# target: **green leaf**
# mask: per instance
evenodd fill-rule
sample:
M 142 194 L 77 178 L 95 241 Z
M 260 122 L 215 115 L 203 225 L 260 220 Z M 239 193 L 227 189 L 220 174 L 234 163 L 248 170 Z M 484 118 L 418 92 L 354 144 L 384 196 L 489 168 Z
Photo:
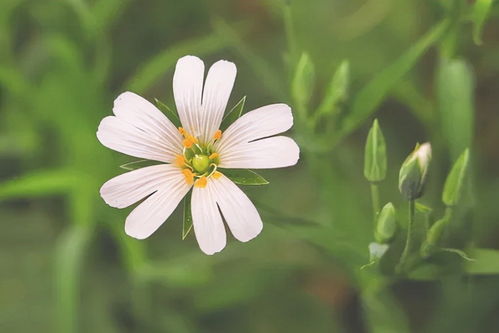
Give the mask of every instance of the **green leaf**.
M 167 117 L 176 127 L 180 127 L 181 123 L 178 114 L 172 109 L 164 103 L 159 100 L 160 99 L 154 98 L 155 103 L 156 105 Z
M 25 198 L 57 194 L 63 194 L 69 192 L 83 182 L 82 175 L 68 170 L 45 170 L 43 171 L 38 171 L 24 175 L 18 178 L 12 179 L 0 184 L 0 200 L 19 198 Z
M 474 42 L 478 45 L 482 44 L 482 33 L 484 25 L 490 13 L 494 0 L 476 0 L 473 6 L 472 10 L 473 32 L 473 38 Z
M 453 206 L 457 204 L 462 194 L 469 163 L 469 151 L 467 148 L 461 155 L 455 163 L 450 172 L 445 182 L 444 188 L 442 196 L 442 200 L 446 206 Z
M 384 137 L 376 118 L 368 134 L 365 148 L 364 171 L 364 175 L 367 180 L 371 182 L 378 182 L 385 179 L 387 170 L 387 162 L 386 145 Z
M 183 219 L 182 236 L 182 240 L 184 240 L 188 235 L 192 228 L 193 224 L 193 222 L 191 210 L 191 196 L 189 192 L 185 197 L 183 201 L 184 201 L 183 212 Z
M 363 89 L 358 92 L 353 101 L 351 111 L 345 116 L 339 137 L 343 137 L 356 129 L 372 114 L 381 103 L 390 90 L 394 87 L 407 72 L 413 68 L 416 63 L 421 57 L 433 44 L 439 40 L 448 27 L 448 21 L 446 20 L 437 25 L 433 28 L 411 47 L 408 51 L 386 68 L 378 75 L 371 80 Z
M 121 168 L 129 171 L 139 169 L 145 167 L 159 164 L 158 162 L 149 160 L 137 160 L 135 161 L 129 162 L 122 165 L 119 167 Z
M 465 268 L 466 272 L 473 274 L 480 275 L 499 274 L 499 250 L 491 249 L 474 249 L 471 253 L 471 257 L 475 260 L 468 263 Z
M 225 116 L 222 121 L 220 128 L 223 132 L 226 129 L 235 121 L 241 116 L 243 111 L 246 99 L 246 96 L 244 96 Z
M 302 53 L 302 54 L 296 66 L 291 84 L 291 94 L 293 98 L 295 104 L 297 108 L 298 114 L 306 118 L 306 114 L 312 94 L 314 89 L 315 77 L 315 73 L 314 66 L 309 57 L 307 53 Z
M 474 80 L 472 70 L 465 61 L 457 59 L 450 60 L 442 59 L 439 65 L 437 77 L 438 113 L 440 120 L 441 132 L 449 148 L 452 158 L 456 159 L 461 152 L 468 147 L 470 147 L 473 134 L 474 120 L 473 92 L 474 88 Z
M 349 85 L 350 77 L 350 68 L 348 60 L 344 60 L 338 67 L 331 79 L 326 89 L 325 95 L 321 103 L 315 112 L 317 117 L 323 116 L 331 114 L 338 114 L 340 110 L 339 106 L 347 97 Z
M 219 168 L 220 172 L 221 172 L 235 183 L 242 185 L 265 185 L 270 183 L 267 180 L 255 172 L 251 170 L 245 169 L 223 169 Z

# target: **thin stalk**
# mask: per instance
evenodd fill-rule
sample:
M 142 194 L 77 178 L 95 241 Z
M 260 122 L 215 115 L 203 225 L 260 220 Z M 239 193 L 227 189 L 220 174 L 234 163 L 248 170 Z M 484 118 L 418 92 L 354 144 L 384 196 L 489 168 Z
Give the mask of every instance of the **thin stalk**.
M 415 208 L 415 201 L 413 200 L 409 200 L 409 215 L 407 233 L 406 241 L 404 249 L 399 263 L 397 266 L 396 270 L 400 273 L 404 267 L 411 249 L 412 245 L 412 231 L 414 222 Z
M 370 184 L 372 203 L 373 214 L 373 218 L 374 224 L 376 224 L 378 213 L 379 215 L 380 207 L 380 201 L 379 188 L 377 184 L 372 182 Z

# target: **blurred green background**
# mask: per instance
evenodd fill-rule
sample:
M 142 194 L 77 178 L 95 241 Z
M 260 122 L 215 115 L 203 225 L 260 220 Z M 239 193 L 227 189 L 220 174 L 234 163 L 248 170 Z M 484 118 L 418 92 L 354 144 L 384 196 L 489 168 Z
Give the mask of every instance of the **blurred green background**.
M 416 142 L 432 141 L 434 153 L 427 193 L 421 201 L 441 212 L 440 191 L 449 167 L 464 147 L 472 148 L 472 186 L 462 205 L 461 224 L 455 224 L 449 242 L 459 247 L 499 248 L 499 113 L 499 10 L 492 0 L 349 0 L 220 0 L 147 1 L 117 0 L 4 0 L 0 1 L 0 267 L 0 332 L 496 332 L 499 325 L 499 256 L 495 251 L 474 276 L 463 272 L 441 275 L 435 279 L 397 279 L 358 269 L 368 261 L 367 245 L 373 240 L 369 185 L 363 177 L 363 145 L 372 119 L 377 116 L 387 140 L 389 175 L 381 190 L 382 202 L 393 201 L 404 212 L 404 203 L 397 190 L 398 168 Z M 119 166 L 134 159 L 100 146 L 95 134 L 100 119 L 111 114 L 113 100 L 119 93 L 129 89 L 151 100 L 158 98 L 173 106 L 171 81 L 176 60 L 186 54 L 198 55 L 209 65 L 220 58 L 236 62 L 238 74 L 230 105 L 247 95 L 246 110 L 277 102 L 289 103 L 295 112 L 295 127 L 291 134 L 303 148 L 299 165 L 288 169 L 262 172 L 271 185 L 245 189 L 260 210 L 265 226 L 261 236 L 245 244 L 230 239 L 225 251 L 211 257 L 201 253 L 192 234 L 183 242 L 181 208 L 151 238 L 140 242 L 124 235 L 124 220 L 130 209 L 119 210 L 108 207 L 99 196 L 98 188 L 109 178 L 124 172 Z M 338 67 L 348 71 L 336 77 L 336 85 L 329 83 Z

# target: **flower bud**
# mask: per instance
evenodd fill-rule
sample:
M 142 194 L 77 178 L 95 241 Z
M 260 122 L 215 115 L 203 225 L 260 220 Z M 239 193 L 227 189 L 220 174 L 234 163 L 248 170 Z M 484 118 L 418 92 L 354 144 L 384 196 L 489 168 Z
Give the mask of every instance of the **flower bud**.
M 469 163 L 469 151 L 467 148 L 461 155 L 455 163 L 452 168 L 445 182 L 442 198 L 442 200 L 446 206 L 454 206 L 458 203 L 464 188 L 465 181 Z
M 384 180 L 386 176 L 387 166 L 386 146 L 384 137 L 376 119 L 375 119 L 368 135 L 365 147 L 364 172 L 364 175 L 367 180 L 371 182 L 378 182 Z
M 382 209 L 378 216 L 377 221 L 376 229 L 374 234 L 376 242 L 381 243 L 388 243 L 394 236 L 397 229 L 396 214 L 394 205 L 390 202 L 385 205 Z
M 434 223 L 427 232 L 426 237 L 421 247 L 421 257 L 428 257 L 436 248 L 443 234 L 443 232 L 446 226 L 448 221 L 448 217 L 443 217 L 443 218 Z
M 414 150 L 406 159 L 402 165 L 399 175 L 399 189 L 402 195 L 408 200 L 414 200 L 421 197 L 426 180 L 428 168 L 431 161 L 431 147 L 430 143 L 425 143 L 421 145 L 418 144 Z

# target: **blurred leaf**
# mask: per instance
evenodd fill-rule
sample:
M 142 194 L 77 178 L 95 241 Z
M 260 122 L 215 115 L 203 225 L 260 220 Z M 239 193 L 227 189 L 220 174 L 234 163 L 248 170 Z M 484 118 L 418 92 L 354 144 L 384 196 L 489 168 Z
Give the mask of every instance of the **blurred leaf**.
M 344 59 L 338 67 L 331 79 L 326 89 L 324 97 L 316 112 L 316 117 L 331 115 L 337 115 L 340 110 L 339 106 L 347 97 L 349 85 L 350 77 L 350 69 L 349 62 Z
M 474 120 L 474 108 L 473 104 L 474 94 L 474 80 L 472 71 L 465 61 L 457 59 L 453 60 L 442 59 L 440 63 L 437 75 L 438 109 L 442 134 L 449 148 L 452 159 L 456 159 L 460 153 L 470 146 L 473 134 Z
M 255 172 L 251 170 L 245 169 L 225 169 L 219 168 L 220 172 L 221 172 L 235 183 L 242 185 L 265 185 L 270 183 L 267 180 Z
M 125 85 L 125 87 L 134 92 L 138 93 L 142 93 L 152 85 L 169 70 L 173 67 L 178 59 L 183 56 L 194 52 L 199 56 L 210 54 L 219 50 L 227 46 L 227 42 L 224 38 L 220 38 L 218 34 L 213 33 L 205 37 L 196 39 L 188 40 L 168 48 L 152 58 L 139 68 L 138 72 L 133 75 Z
M 176 127 L 181 127 L 181 123 L 178 114 L 168 106 L 167 105 L 156 98 L 154 98 L 155 103 L 156 105 L 167 117 Z
M 300 115 L 306 120 L 310 99 L 314 90 L 315 82 L 315 71 L 314 66 L 307 53 L 302 53 L 302 54 L 294 70 L 293 78 L 291 84 L 291 93 L 299 115 Z
M 72 171 L 62 169 L 64 170 L 54 170 L 36 171 L 8 181 L 0 184 L 0 200 L 19 198 L 26 198 L 66 193 L 77 187 L 83 180 L 80 175 Z
M 442 200 L 446 206 L 453 206 L 458 203 L 460 198 L 463 191 L 464 181 L 467 173 L 469 162 L 469 151 L 470 150 L 466 149 L 455 163 L 452 168 L 446 179 L 442 196 Z
M 376 109 L 381 103 L 390 90 L 416 63 L 421 57 L 445 32 L 448 25 L 448 21 L 443 21 L 437 25 L 412 46 L 408 51 L 396 60 L 375 77 L 363 88 L 357 93 L 353 100 L 353 104 L 349 113 L 345 115 L 344 121 L 340 133 L 340 138 L 350 133 L 361 125 Z
M 246 99 L 246 96 L 244 96 L 225 116 L 222 121 L 220 128 L 223 132 L 226 129 L 241 116 L 243 111 Z
M 499 274 L 499 250 L 491 249 L 474 249 L 470 254 L 474 261 L 467 264 L 465 268 L 466 272 L 470 274 L 479 275 Z
M 184 203 L 183 208 L 183 219 L 182 236 L 182 240 L 185 240 L 192 228 L 193 224 L 193 222 L 191 210 L 191 195 L 189 192 L 183 199 Z
M 473 33 L 473 38 L 474 42 L 478 45 L 482 44 L 482 33 L 484 25 L 490 13 L 494 0 L 476 0 L 472 8 Z
M 387 170 L 387 162 L 386 145 L 385 140 L 376 118 L 369 132 L 365 146 L 364 163 L 364 175 L 367 180 L 371 182 L 379 182 L 385 179 Z

